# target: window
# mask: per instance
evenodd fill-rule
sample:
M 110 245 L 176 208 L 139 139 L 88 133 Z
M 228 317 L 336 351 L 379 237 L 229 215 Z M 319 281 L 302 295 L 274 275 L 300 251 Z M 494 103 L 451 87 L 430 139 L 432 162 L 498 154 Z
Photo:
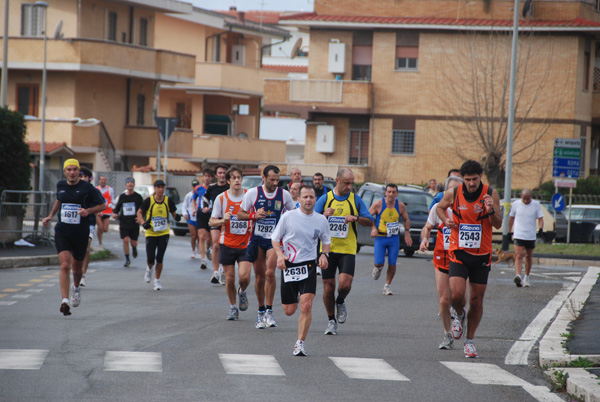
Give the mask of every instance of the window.
M 393 130 L 392 135 L 392 154 L 409 155 L 414 155 L 415 135 L 415 131 L 411 130 Z
M 588 92 L 590 85 L 591 62 L 591 40 L 587 38 L 585 43 L 584 60 L 584 75 L 583 79 L 584 83 L 583 90 Z
M 595 3 L 594 8 L 596 11 L 600 11 L 600 0 L 595 0 Z
M 213 36 L 213 49 L 212 60 L 210 61 L 216 62 L 220 62 L 221 46 L 221 36 L 220 34 Z
M 348 162 L 349 164 L 366 165 L 368 162 L 369 136 L 369 130 L 357 130 L 351 129 L 349 135 L 349 155 Z
M 17 110 L 24 115 L 38 116 L 38 108 L 39 88 L 39 84 L 16 84 L 16 90 L 17 98 L 16 100 Z
M 145 18 L 140 18 L 140 34 L 139 45 L 143 46 L 147 46 L 147 36 L 148 20 Z
M 21 36 L 42 36 L 43 30 L 44 7 L 33 4 L 22 4 L 21 13 Z
M 107 39 L 112 41 L 116 41 L 117 27 L 117 13 L 112 11 L 108 11 L 107 32 Z
M 368 190 L 365 190 L 361 196 L 361 198 L 366 206 L 369 207 L 372 205 L 371 200 L 372 202 L 373 196 L 373 192 Z
M 419 33 L 411 31 L 403 31 L 397 33 L 396 42 L 396 63 L 395 70 L 416 70 L 418 66 L 419 38 Z
M 137 125 L 139 126 L 143 126 L 144 124 L 145 104 L 145 95 L 143 94 L 138 94 L 137 101 Z
M 359 80 L 370 81 L 371 79 L 372 63 L 372 55 L 373 31 L 356 31 L 353 33 L 352 74 L 352 80 Z
M 191 106 L 183 102 L 176 102 L 176 110 L 175 114 L 178 119 L 177 127 L 181 128 L 190 129 L 191 127 Z

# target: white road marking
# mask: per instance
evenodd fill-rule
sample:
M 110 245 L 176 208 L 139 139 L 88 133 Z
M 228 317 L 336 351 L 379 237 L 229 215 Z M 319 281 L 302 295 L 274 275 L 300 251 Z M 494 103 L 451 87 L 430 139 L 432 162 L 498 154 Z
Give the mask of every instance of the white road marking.
M 32 289 L 27 289 L 26 292 L 33 293 L 38 293 L 43 291 L 45 289 L 30 288 Z
M 56 283 L 41 283 L 38 285 L 36 286 L 43 287 L 52 287 L 56 285 Z
M 538 401 L 543 402 L 564 402 L 564 400 L 557 395 L 551 392 L 548 388 L 544 386 L 539 386 L 529 385 L 522 388 Z
M 32 295 L 30 294 L 16 294 L 11 297 L 13 298 L 24 299 L 29 297 Z
M 349 378 L 360 379 L 380 380 L 399 381 L 411 381 L 399 372 L 388 363 L 382 359 L 364 358 L 338 357 L 329 357 L 339 369 L 343 371 Z
M 105 355 L 104 364 L 104 371 L 117 371 L 140 372 L 162 372 L 162 353 L 146 352 L 134 352 L 112 351 L 107 351 Z
M 468 362 L 440 362 L 448 368 L 461 376 L 473 384 L 488 385 L 526 386 L 530 384 L 508 372 L 493 364 Z
M 22 349 L 0 349 L 0 369 L 21 370 L 39 370 L 43 364 L 46 357 L 49 352 L 48 350 Z
M 251 375 L 276 376 L 285 376 L 285 373 L 273 355 L 232 354 L 219 354 L 219 357 L 225 369 L 226 373 L 230 374 Z
M 547 305 L 538 314 L 521 335 L 519 339 L 515 342 L 509 351 L 505 359 L 505 365 L 528 365 L 528 355 L 536 342 L 541 336 L 545 327 L 546 327 L 561 307 L 568 296 L 573 290 L 576 284 L 565 284 L 563 287 Z
M 18 303 L 15 301 L 0 301 L 0 306 L 8 306 Z

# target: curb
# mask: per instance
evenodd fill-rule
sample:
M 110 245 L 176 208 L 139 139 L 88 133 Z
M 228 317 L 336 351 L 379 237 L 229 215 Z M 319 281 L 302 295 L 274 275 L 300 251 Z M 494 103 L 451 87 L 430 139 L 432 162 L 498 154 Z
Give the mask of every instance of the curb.
M 600 272 L 600 267 L 590 266 L 587 272 L 573 291 L 567 298 L 561 309 L 539 344 L 539 363 L 541 367 L 555 367 L 545 370 L 546 375 L 552 379 L 552 374 L 559 369 L 569 374 L 567 381 L 567 392 L 584 398 L 588 401 L 600 402 L 600 385 L 597 377 L 581 368 L 573 368 L 567 367 L 571 362 L 579 358 L 588 359 L 596 364 L 600 364 L 600 355 L 579 355 L 569 354 L 563 347 L 564 338 L 560 335 L 569 332 L 569 324 L 579 317 L 584 304 L 587 300 L 592 289 L 598 280 Z
M 55 255 L 47 255 L 27 257 L 14 257 L 0 258 L 0 268 L 16 268 L 37 266 L 60 265 L 58 255 L 54 254 Z

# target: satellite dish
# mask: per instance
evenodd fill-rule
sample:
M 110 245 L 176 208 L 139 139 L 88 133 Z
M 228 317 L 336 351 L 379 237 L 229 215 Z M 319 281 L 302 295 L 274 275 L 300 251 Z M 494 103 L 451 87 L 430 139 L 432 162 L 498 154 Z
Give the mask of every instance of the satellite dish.
M 89 119 L 81 120 L 75 123 L 75 126 L 82 127 L 91 127 L 95 125 L 100 123 L 100 120 L 99 120 L 95 118 L 91 118 Z
M 238 138 L 248 138 L 248 135 L 244 132 L 242 132 L 238 134 Z
M 56 39 L 62 39 L 63 37 L 63 35 L 61 31 L 62 30 L 63 22 L 64 21 L 60 20 L 57 25 L 55 30 L 54 37 Z
M 293 59 L 297 56 L 302 45 L 302 38 L 298 38 L 298 39 L 295 43 L 292 49 L 291 56 L 290 54 L 291 59 Z

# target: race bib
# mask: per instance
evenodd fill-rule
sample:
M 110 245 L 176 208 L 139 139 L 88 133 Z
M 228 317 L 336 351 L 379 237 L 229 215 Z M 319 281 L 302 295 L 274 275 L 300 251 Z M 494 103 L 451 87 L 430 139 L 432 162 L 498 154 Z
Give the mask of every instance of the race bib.
M 481 243 L 482 229 L 480 224 L 462 224 L 462 222 L 459 226 L 459 248 L 481 248 Z
M 163 217 L 152 217 L 152 222 L 153 230 L 154 232 L 158 232 L 163 231 L 168 229 L 168 223 L 167 218 Z
M 443 230 L 443 240 L 444 248 L 445 250 L 449 250 L 450 241 L 451 229 L 449 228 L 444 227 Z
M 123 203 L 123 215 L 126 216 L 132 216 L 136 214 L 135 207 L 135 203 L 133 202 Z
M 238 220 L 237 216 L 232 215 L 230 218 L 229 225 L 229 231 L 231 234 L 238 235 L 244 235 L 247 233 L 248 227 L 248 221 L 242 221 Z
M 345 223 L 345 217 L 335 216 L 331 216 L 328 218 L 331 237 L 338 238 L 342 238 L 344 239 L 348 237 L 349 227 L 348 223 Z
M 79 224 L 81 217 L 77 210 L 81 207 L 79 204 L 71 204 L 63 203 L 61 207 L 61 222 L 67 224 Z
M 276 218 L 264 218 L 257 221 L 255 228 L 255 234 L 258 236 L 266 239 L 270 239 L 276 225 Z
M 308 278 L 308 265 L 301 265 L 303 266 L 292 267 L 286 268 L 284 272 L 284 282 L 294 282 L 303 280 Z
M 399 222 L 395 221 L 397 222 L 394 222 L 386 223 L 387 233 L 387 237 L 389 237 L 400 234 L 399 233 Z

